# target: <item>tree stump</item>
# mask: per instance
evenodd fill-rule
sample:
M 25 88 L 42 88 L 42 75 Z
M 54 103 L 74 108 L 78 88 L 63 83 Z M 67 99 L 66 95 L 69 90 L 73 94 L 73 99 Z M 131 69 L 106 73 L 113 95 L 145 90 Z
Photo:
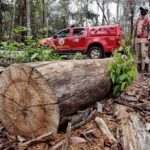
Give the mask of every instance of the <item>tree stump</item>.
M 41 135 L 51 131 L 53 132 L 57 132 L 60 120 L 64 117 L 75 114 L 77 111 L 81 110 L 106 96 L 110 92 L 111 88 L 111 81 L 109 76 L 108 67 L 108 62 L 113 59 L 109 59 L 95 60 L 82 60 L 62 61 L 40 62 L 31 63 L 23 64 L 15 64 L 5 69 L 0 78 L 0 119 L 5 128 L 9 131 L 8 132 L 14 135 L 19 135 L 26 138 L 34 138 Z

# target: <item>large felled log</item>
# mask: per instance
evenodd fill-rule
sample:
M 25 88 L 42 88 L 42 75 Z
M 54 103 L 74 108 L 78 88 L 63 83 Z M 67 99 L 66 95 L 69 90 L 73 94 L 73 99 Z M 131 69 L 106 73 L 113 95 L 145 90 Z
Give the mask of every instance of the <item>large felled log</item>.
M 112 59 L 103 59 L 101 60 L 83 60 L 44 62 L 40 62 L 25 64 L 16 64 L 12 65 L 5 70 L 2 74 L 0 78 L 0 119 L 8 131 L 12 134 L 19 135 L 28 138 L 33 138 L 39 136 L 43 134 L 51 131 L 56 133 L 58 128 L 60 119 L 67 116 L 71 115 L 75 113 L 79 110 L 83 109 L 104 97 L 110 92 L 111 86 L 111 81 L 109 77 L 108 68 L 108 62 Z

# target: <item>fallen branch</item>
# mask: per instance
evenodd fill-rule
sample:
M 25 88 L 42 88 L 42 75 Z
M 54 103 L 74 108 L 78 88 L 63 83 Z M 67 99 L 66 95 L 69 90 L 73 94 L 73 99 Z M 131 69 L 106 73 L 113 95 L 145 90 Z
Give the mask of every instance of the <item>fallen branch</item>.
M 85 139 L 89 142 L 92 143 L 91 140 L 85 132 L 81 134 L 84 138 Z
M 138 109 L 142 111 L 145 110 L 146 111 L 150 111 L 150 102 L 146 101 L 148 102 L 140 103 L 136 104 L 138 103 L 129 103 L 128 101 L 122 100 L 117 100 L 119 99 L 113 101 L 115 102 L 115 103 L 124 105 L 130 107 Z
M 97 138 L 98 137 L 95 129 L 93 129 L 83 132 L 87 135 L 91 135 L 95 138 Z
M 48 132 L 50 133 L 47 133 L 43 135 L 29 141 L 22 143 L 20 143 L 18 147 L 19 147 L 19 150 L 24 150 L 28 149 L 28 148 L 33 146 L 34 145 L 41 143 L 46 143 L 53 139 L 55 137 L 52 136 L 52 132 Z
M 64 141 L 64 140 L 61 141 L 56 144 L 57 145 L 52 146 L 50 150 L 56 150 L 61 149 L 59 148 L 63 145 Z
M 96 123 L 99 128 L 109 139 L 114 141 L 115 143 L 116 141 L 116 140 L 114 136 L 112 134 L 108 128 L 108 127 L 102 118 L 96 117 L 95 120 Z
M 71 124 L 72 126 L 84 120 L 91 112 L 91 108 L 89 109 L 87 109 L 83 111 L 78 111 L 78 114 L 72 116 L 66 117 L 61 118 L 60 123 L 61 125 L 67 123 L 67 122 L 71 122 Z
M 13 144 L 18 142 L 16 139 L 14 140 L 8 141 L 4 143 L 0 146 L 0 150 L 3 150 L 9 148 L 15 148 L 11 146 L 13 145 Z
M 89 115 L 88 117 L 87 117 L 82 121 L 77 124 L 74 125 L 74 127 L 73 125 L 71 129 L 74 130 L 78 128 L 79 128 L 84 125 L 88 122 L 91 121 L 97 112 L 97 110 L 93 110 Z
M 70 137 L 71 131 L 71 123 L 68 123 L 67 131 L 66 134 L 65 139 L 63 143 L 62 150 L 68 150 Z
M 139 97 L 138 99 L 137 95 L 131 94 L 133 95 L 126 93 L 124 93 L 120 95 L 121 99 L 125 100 L 129 102 L 138 102 L 138 101 Z
M 87 110 L 80 112 L 78 112 L 78 114 L 74 116 L 71 117 L 71 125 L 73 126 L 81 122 L 87 118 L 90 114 L 92 110 L 93 109 L 87 109 Z
M 114 116 L 117 122 L 118 121 L 119 123 L 121 123 L 121 124 L 126 124 L 128 121 L 129 120 L 129 113 L 127 112 L 127 107 L 124 106 L 124 107 L 122 107 L 122 109 L 117 108 L 121 105 L 117 105 L 118 107 L 116 107 L 116 112 L 114 113 Z M 122 106 L 122 105 L 121 106 Z
M 91 143 L 92 143 L 90 137 L 92 137 L 97 138 L 97 134 L 95 129 L 90 129 L 92 130 L 84 131 L 83 134 L 82 132 L 80 136 L 85 138 L 85 139 Z

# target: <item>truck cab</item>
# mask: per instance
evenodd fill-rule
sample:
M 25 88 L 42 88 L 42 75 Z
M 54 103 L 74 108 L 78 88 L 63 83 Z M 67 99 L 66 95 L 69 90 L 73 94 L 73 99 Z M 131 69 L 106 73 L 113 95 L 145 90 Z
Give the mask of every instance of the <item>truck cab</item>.
M 51 48 L 56 52 L 61 54 L 65 54 L 72 53 L 80 52 L 84 54 L 88 54 L 89 57 L 93 59 L 102 58 L 104 57 L 104 54 L 110 53 L 112 52 L 120 46 L 121 35 L 122 33 L 119 25 L 111 25 L 107 26 L 102 26 L 82 27 L 75 27 L 64 29 L 55 34 L 53 37 L 45 39 L 40 42 L 43 44 L 45 44 Z

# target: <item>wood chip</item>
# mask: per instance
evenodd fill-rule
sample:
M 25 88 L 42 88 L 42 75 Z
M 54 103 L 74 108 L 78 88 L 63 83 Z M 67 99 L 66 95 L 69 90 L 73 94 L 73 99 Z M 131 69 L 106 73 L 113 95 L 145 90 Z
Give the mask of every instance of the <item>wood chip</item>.
M 109 139 L 114 141 L 115 143 L 116 141 L 116 139 L 115 138 L 108 128 L 108 127 L 102 118 L 96 117 L 95 120 L 96 123 L 99 128 Z

